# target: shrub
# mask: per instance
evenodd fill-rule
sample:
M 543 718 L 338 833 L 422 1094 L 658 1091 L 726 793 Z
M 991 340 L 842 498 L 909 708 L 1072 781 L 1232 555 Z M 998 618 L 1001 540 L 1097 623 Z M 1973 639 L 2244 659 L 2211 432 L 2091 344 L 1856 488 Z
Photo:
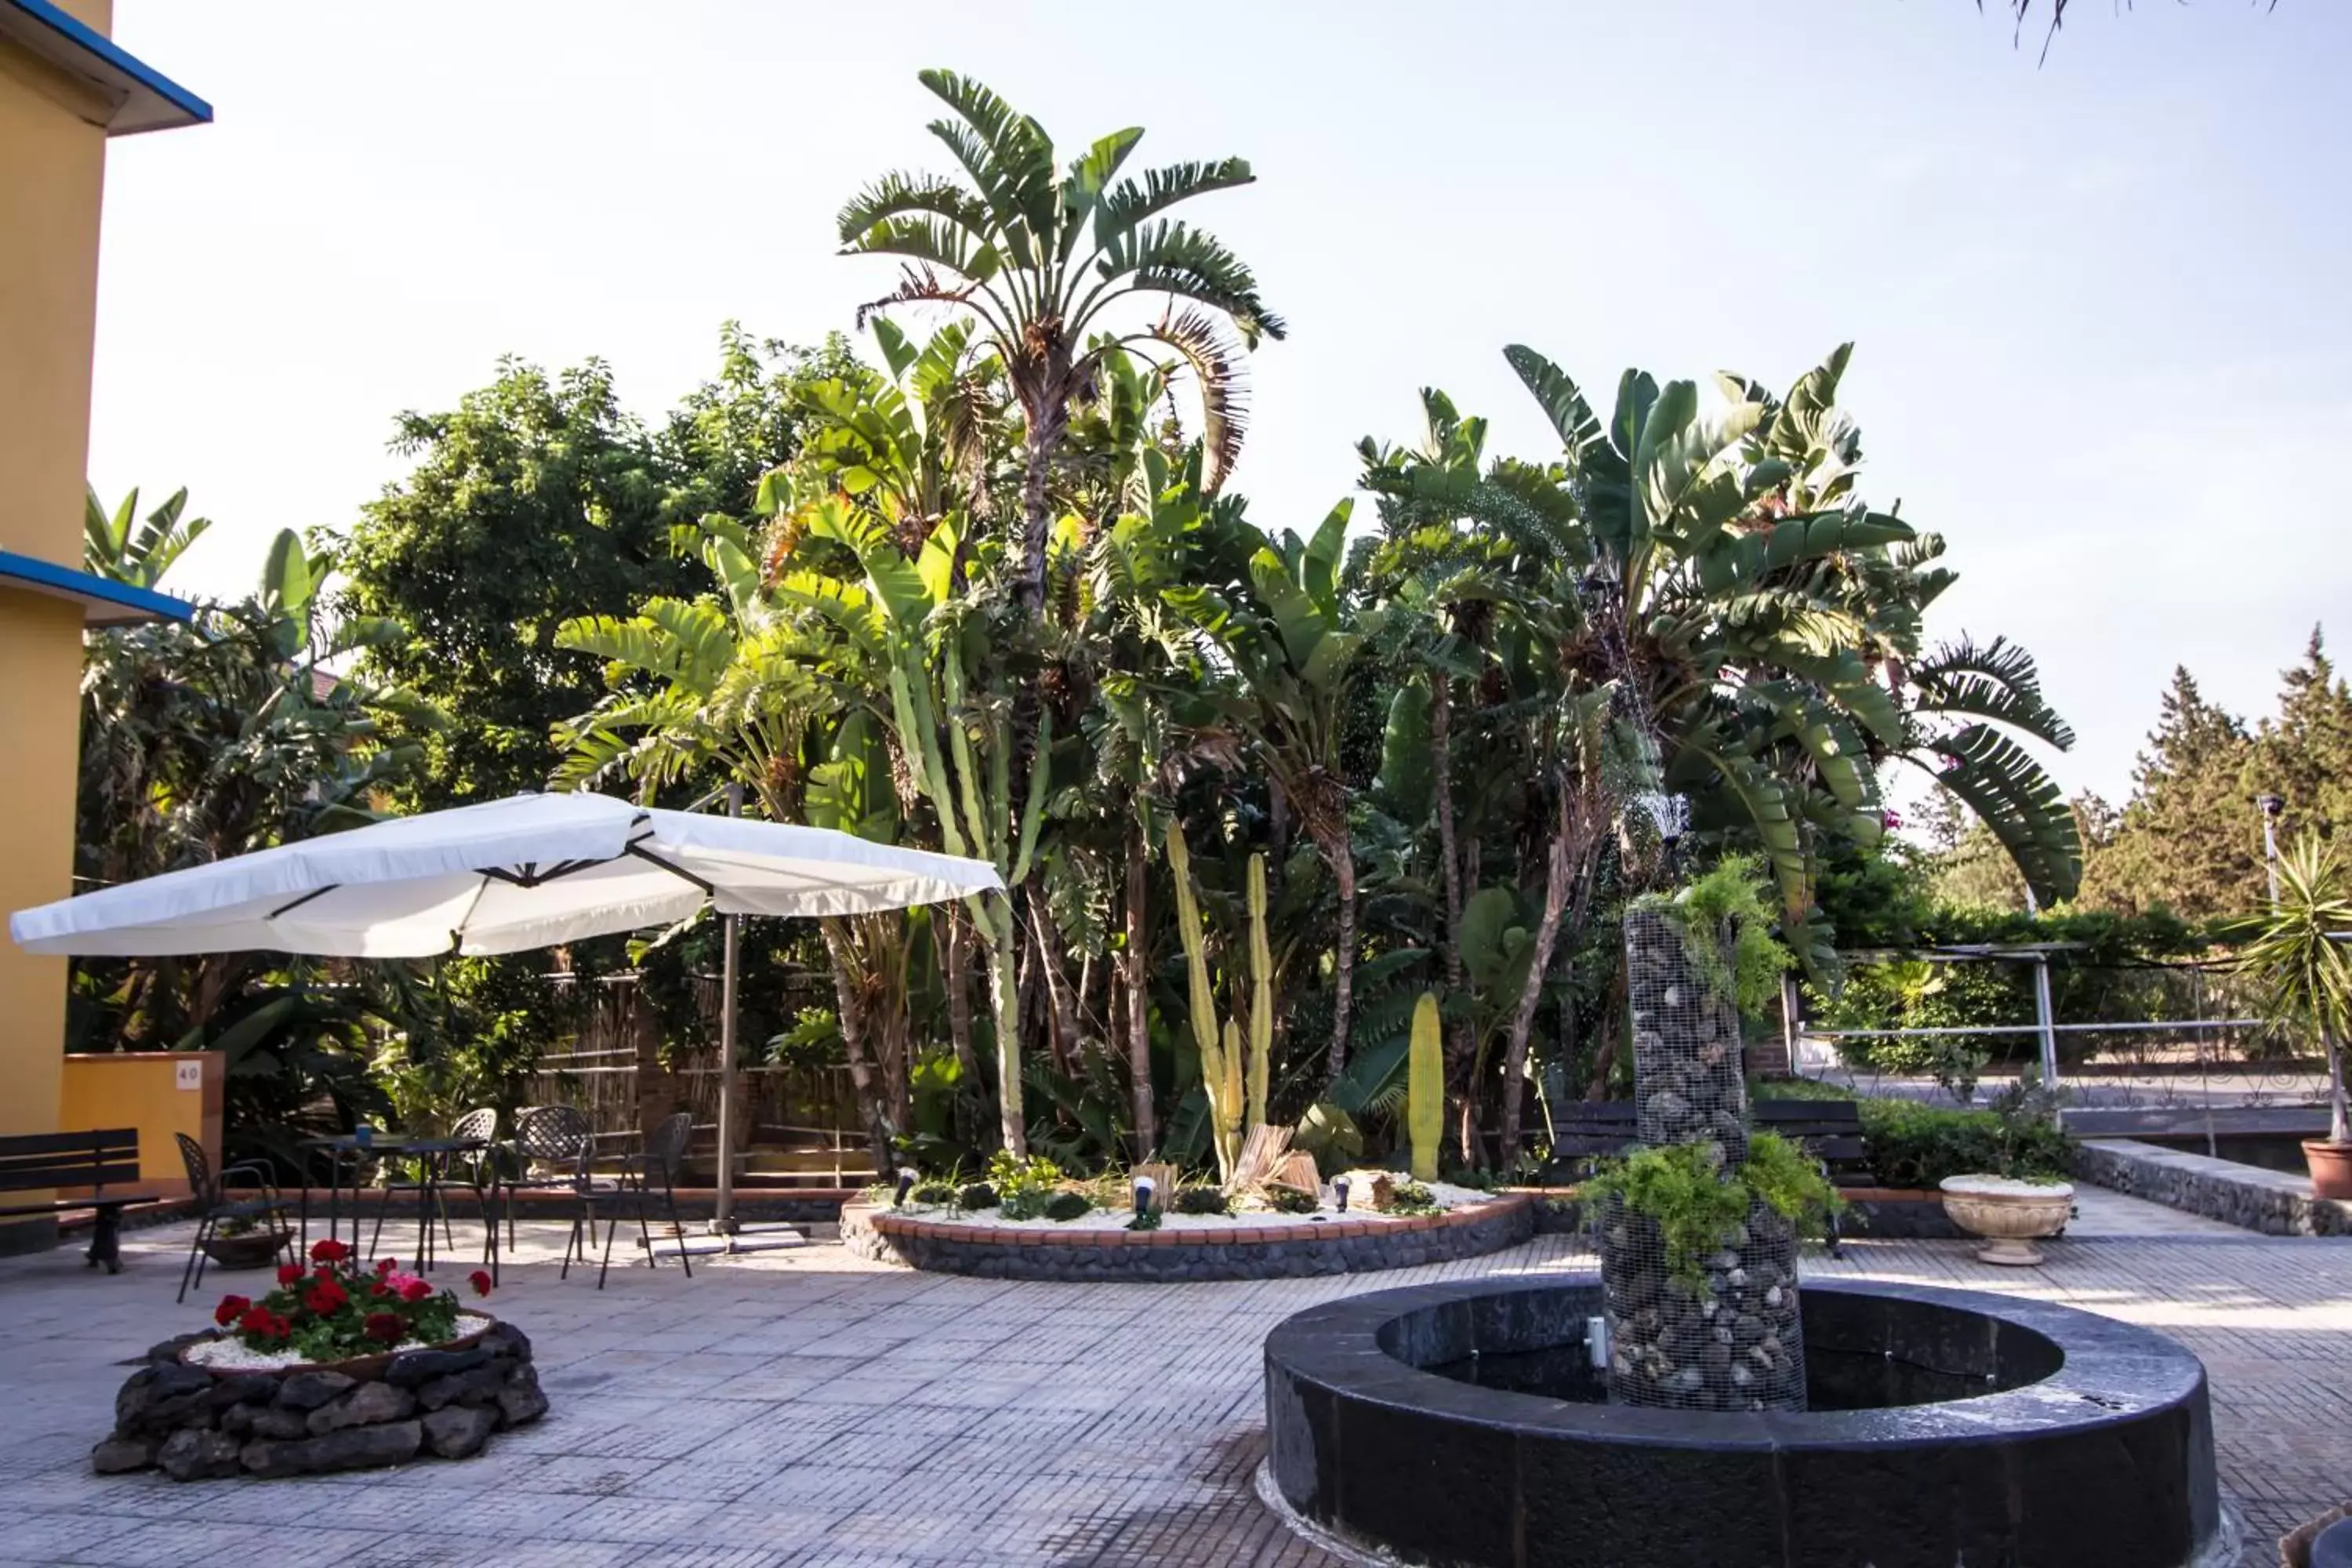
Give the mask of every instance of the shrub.
M 1386 1212 L 1392 1214 L 1413 1215 L 1435 1213 L 1439 1206 L 1428 1186 L 1410 1178 L 1400 1178 L 1391 1184 L 1391 1201 Z
M 2023 1116 L 2002 1117 L 1990 1111 L 1947 1110 L 1905 1100 L 1881 1100 L 1864 1101 L 1862 1116 L 1869 1164 L 1878 1179 L 1888 1186 L 1934 1189 L 1946 1176 L 1979 1173 L 2030 1180 L 2061 1178 L 2072 1166 L 2073 1141 L 2063 1130 L 2044 1120 Z
M 1584 1184 L 1582 1196 L 1592 1201 L 1614 1201 L 1657 1225 L 1664 1246 L 1669 1277 L 1696 1292 L 1704 1289 L 1706 1263 L 1759 1203 L 1790 1222 L 1801 1235 L 1820 1234 L 1836 1204 L 1835 1193 L 1811 1159 L 1790 1142 L 1767 1131 L 1751 1134 L 1748 1162 L 1736 1173 L 1722 1170 L 1720 1150 L 1712 1143 L 1688 1143 L 1641 1149 L 1611 1163 Z
M 1312 1214 L 1320 1208 L 1319 1196 L 1297 1189 L 1283 1187 L 1272 1187 L 1266 1190 L 1265 1198 L 1270 1207 L 1278 1212 L 1288 1214 Z
M 909 1195 L 911 1201 L 925 1205 L 943 1205 L 952 1203 L 956 1196 L 956 1189 L 944 1181 L 928 1181 L 919 1184 L 911 1189 Z
M 1176 1213 L 1197 1215 L 1222 1215 L 1230 1214 L 1230 1205 L 1225 1194 L 1214 1185 L 1197 1184 L 1180 1187 L 1174 1194 L 1172 1207 Z
M 1005 1218 L 1017 1220 L 1034 1218 L 1045 1213 L 1047 1205 L 1060 1187 L 1064 1174 L 1053 1161 L 1038 1156 L 1020 1160 L 1001 1150 L 991 1158 L 989 1178 L 998 1195 L 998 1206 Z
M 996 1188 L 985 1182 L 976 1182 L 964 1186 L 956 1194 L 955 1201 L 960 1209 L 969 1212 L 974 1212 L 996 1207 L 1000 1200 Z
M 1096 1205 L 1091 1198 L 1082 1192 L 1072 1190 L 1055 1192 L 1045 1201 L 1042 1212 L 1046 1218 L 1058 1222 L 1073 1221 L 1092 1211 Z

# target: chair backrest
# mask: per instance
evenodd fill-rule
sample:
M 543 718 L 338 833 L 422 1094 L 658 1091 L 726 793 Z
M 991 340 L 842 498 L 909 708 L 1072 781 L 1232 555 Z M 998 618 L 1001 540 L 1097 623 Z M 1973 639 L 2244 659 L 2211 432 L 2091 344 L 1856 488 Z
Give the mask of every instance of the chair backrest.
M 452 1124 L 449 1134 L 452 1138 L 465 1140 L 490 1140 L 496 1137 L 499 1112 L 494 1108 L 479 1108 L 465 1113 Z
M 646 1137 L 644 1148 L 645 1174 L 648 1183 L 673 1188 L 681 1173 L 692 1129 L 690 1113 L 677 1112 L 664 1120 Z
M 0 1137 L 0 1192 L 84 1187 L 101 1189 L 108 1184 L 127 1184 L 140 1180 L 135 1128 Z
M 191 1194 L 202 1209 L 208 1210 L 217 1205 L 221 1199 L 208 1156 L 201 1144 L 184 1133 L 174 1132 L 174 1137 L 183 1160 Z
M 515 1142 L 520 1156 L 528 1162 L 577 1165 L 584 1160 L 593 1138 L 593 1123 L 585 1112 L 572 1107 L 557 1105 L 526 1109 L 519 1115 Z

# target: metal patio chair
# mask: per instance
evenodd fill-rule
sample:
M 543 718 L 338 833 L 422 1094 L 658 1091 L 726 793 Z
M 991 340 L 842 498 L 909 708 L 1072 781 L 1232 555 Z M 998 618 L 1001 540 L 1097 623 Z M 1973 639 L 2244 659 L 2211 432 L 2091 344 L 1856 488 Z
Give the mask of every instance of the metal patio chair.
M 174 1133 L 199 1220 L 176 1300 L 184 1302 L 192 1284 L 201 1286 L 206 1256 L 205 1248 L 229 1221 L 252 1220 L 276 1236 L 280 1251 L 291 1242 L 293 1233 L 283 1218 L 294 1205 L 283 1196 L 269 1168 L 257 1161 L 233 1163 L 215 1173 L 205 1147 L 184 1133 Z M 261 1196 L 230 1201 L 226 1195 L 226 1178 L 241 1174 L 251 1177 Z

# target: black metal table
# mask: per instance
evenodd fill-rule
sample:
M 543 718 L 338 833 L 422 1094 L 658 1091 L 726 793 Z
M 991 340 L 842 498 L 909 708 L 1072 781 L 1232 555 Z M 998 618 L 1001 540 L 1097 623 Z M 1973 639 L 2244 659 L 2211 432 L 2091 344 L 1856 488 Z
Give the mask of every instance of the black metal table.
M 352 1256 L 359 1258 L 363 1215 L 360 1183 L 362 1171 L 370 1160 L 392 1157 L 412 1158 L 418 1162 L 416 1190 L 420 1236 L 414 1261 L 421 1273 L 436 1262 L 432 1221 L 442 1209 L 442 1193 L 449 1163 L 457 1154 L 488 1154 L 495 1146 L 487 1139 L 376 1134 L 363 1142 L 354 1133 L 303 1140 L 299 1146 L 307 1152 L 324 1152 L 330 1157 L 328 1234 L 340 1239 L 345 1168 L 351 1170 Z M 499 1256 L 494 1205 L 495 1173 L 482 1203 L 486 1230 L 485 1255 L 496 1278 Z M 305 1181 L 300 1215 L 305 1253 L 309 1247 L 310 1184 Z

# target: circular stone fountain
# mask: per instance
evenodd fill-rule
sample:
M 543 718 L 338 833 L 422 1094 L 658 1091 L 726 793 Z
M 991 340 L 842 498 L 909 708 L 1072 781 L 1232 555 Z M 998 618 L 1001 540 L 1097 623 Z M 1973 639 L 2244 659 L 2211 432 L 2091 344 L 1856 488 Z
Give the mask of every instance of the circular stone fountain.
M 1364 1295 L 1308 1310 L 1280 1323 L 1265 1343 L 1269 1457 L 1259 1484 L 1267 1500 L 1328 1544 L 1406 1562 L 1572 1568 L 2217 1568 L 2235 1561 L 2236 1542 L 2218 1500 L 2204 1369 L 2188 1351 L 2142 1328 L 2041 1302 L 1902 1285 L 1809 1284 L 1801 1298 L 1808 1409 L 1739 1413 L 1612 1405 L 1586 1329 L 1606 1309 L 1597 1279 L 1567 1275 L 1450 1283 Z

